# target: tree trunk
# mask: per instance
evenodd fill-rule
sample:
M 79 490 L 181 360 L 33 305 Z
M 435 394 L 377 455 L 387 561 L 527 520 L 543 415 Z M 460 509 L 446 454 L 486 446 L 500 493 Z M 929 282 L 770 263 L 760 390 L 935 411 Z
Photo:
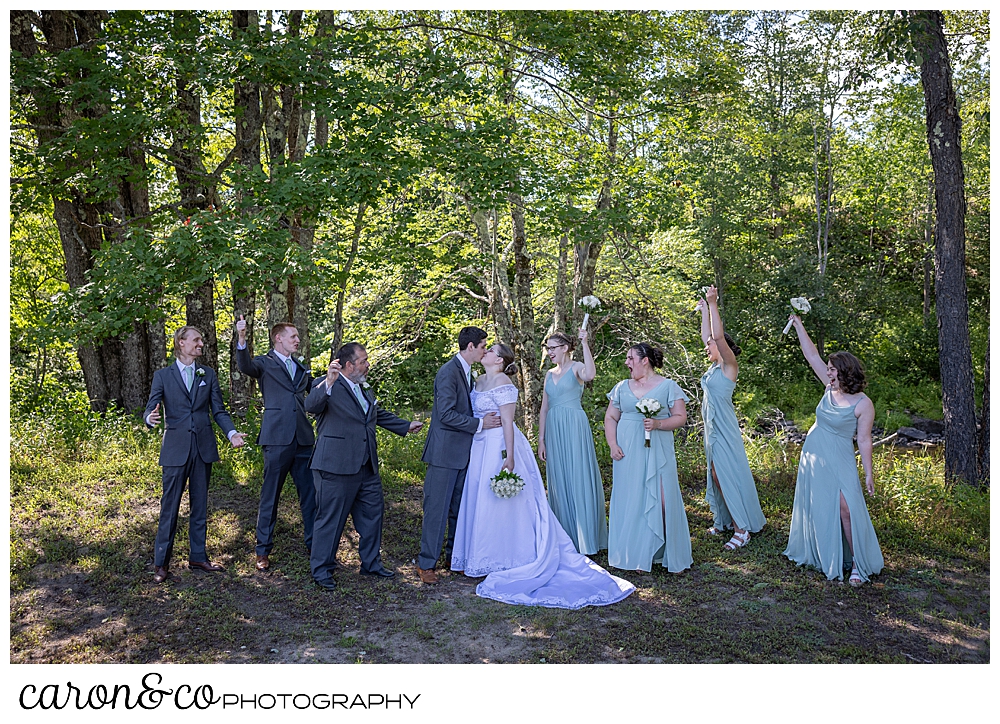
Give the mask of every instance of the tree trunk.
M 927 33 L 923 37 L 921 77 L 925 98 L 928 139 L 935 183 L 936 226 L 935 269 L 935 292 L 945 428 L 945 475 L 948 480 L 958 479 L 970 484 L 977 484 L 976 423 L 971 351 L 969 337 L 967 292 L 965 273 L 965 216 L 964 171 L 960 148 L 961 126 L 953 85 L 947 46 L 944 35 L 944 19 L 941 11 L 920 11 L 914 14 L 923 19 Z
M 515 337 L 516 349 L 522 378 L 524 399 L 522 405 L 523 430 L 528 439 L 533 439 L 541 404 L 543 378 L 540 371 L 539 346 L 535 324 L 531 286 L 532 270 L 526 240 L 523 200 L 519 193 L 513 192 L 508 195 L 511 209 L 514 270 L 514 298 L 518 323 Z
M 95 42 L 102 34 L 106 11 L 15 11 L 10 14 L 10 46 L 26 60 L 35 59 L 41 51 L 34 35 L 33 24 L 37 23 L 45 37 L 44 53 L 53 59 L 68 51 L 83 56 L 67 61 L 65 69 L 57 62 L 50 66 L 57 71 L 40 82 L 27 87 L 18 87 L 14 91 L 34 97 L 35 109 L 29 118 L 38 139 L 39 157 L 44 160 L 47 146 L 59 144 L 63 135 L 76 132 L 72 125 L 85 114 L 90 122 L 96 122 L 109 112 L 110 91 L 106 89 L 85 89 L 79 95 L 68 89 L 75 83 L 88 80 L 88 64 L 99 65 L 105 62 L 100 46 Z M 118 180 L 119 195 L 104 202 L 94 202 L 69 181 L 57 181 L 50 186 L 55 219 L 63 251 L 66 280 L 72 290 L 87 283 L 94 256 L 104 241 L 115 243 L 122 238 L 124 226 L 130 219 L 148 213 L 148 194 L 143 173 L 132 174 L 129 169 Z M 131 409 L 144 403 L 152 373 L 156 350 L 150 350 L 148 325 L 138 322 L 133 324 L 133 331 L 121 339 L 109 339 L 98 343 L 78 342 L 77 353 L 92 410 L 104 411 L 111 405 Z M 144 171 L 145 162 L 140 141 L 126 145 L 122 155 L 126 165 Z M 70 170 L 84 180 L 93 172 L 89 158 L 69 158 Z M 106 239 L 102 217 L 111 221 Z M 78 95 L 79 99 L 70 104 L 65 101 Z M 62 169 L 64 179 L 73 176 Z
M 260 84 L 244 78 L 238 78 L 234 85 L 235 135 L 238 163 L 247 175 L 261 171 L 260 144 L 262 121 Z M 239 416 L 245 416 L 255 389 L 254 379 L 241 373 L 236 365 L 236 347 L 237 337 L 234 327 L 229 340 L 230 358 L 230 409 Z M 243 315 L 247 323 L 247 347 L 253 356 L 254 317 L 257 306 L 253 287 L 240 280 L 233 280 L 234 321 Z M 259 38 L 259 23 L 258 12 L 254 10 L 233 10 L 233 40 L 255 46 Z M 245 195 L 245 188 L 237 188 L 237 204 L 241 209 L 251 205 Z
M 342 270 L 343 280 L 338 290 L 334 326 L 334 337 L 331 348 L 336 351 L 344 344 L 343 333 L 345 325 L 343 317 L 343 309 L 350 277 L 350 273 L 359 250 L 360 237 L 364 227 L 364 217 L 368 207 L 365 203 L 360 202 L 356 213 L 352 238 L 352 243 L 346 263 Z
M 554 303 L 554 330 L 558 332 L 566 332 L 569 315 L 568 311 L 567 284 L 567 272 L 569 240 L 568 235 L 564 234 L 559 237 L 558 246 L 558 257 Z
M 194 290 L 186 295 L 186 324 L 197 327 L 201 332 L 204 340 L 204 346 L 200 363 L 217 370 L 219 357 L 214 302 L 214 281 L 210 278 Z
M 989 371 L 990 367 L 990 343 L 988 339 L 985 358 L 984 375 L 983 400 L 980 419 L 979 440 L 979 474 L 981 483 L 985 485 L 989 484 L 990 467 L 989 463 L 990 447 L 990 407 L 989 403 L 990 383 Z

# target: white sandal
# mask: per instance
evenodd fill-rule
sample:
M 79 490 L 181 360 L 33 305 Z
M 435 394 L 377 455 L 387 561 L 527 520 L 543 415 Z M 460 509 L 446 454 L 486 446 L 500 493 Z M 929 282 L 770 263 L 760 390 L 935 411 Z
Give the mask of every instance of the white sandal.
M 717 536 L 725 532 L 725 528 L 718 528 L 714 526 L 707 529 L 706 533 L 711 536 Z
M 749 542 L 750 537 L 750 533 L 747 529 L 743 534 L 738 533 L 734 533 L 733 537 L 724 545 L 724 549 L 727 550 L 733 551 L 744 546 Z
M 855 564 L 852 568 L 852 571 L 848 581 L 849 584 L 854 587 L 860 587 L 864 582 Z

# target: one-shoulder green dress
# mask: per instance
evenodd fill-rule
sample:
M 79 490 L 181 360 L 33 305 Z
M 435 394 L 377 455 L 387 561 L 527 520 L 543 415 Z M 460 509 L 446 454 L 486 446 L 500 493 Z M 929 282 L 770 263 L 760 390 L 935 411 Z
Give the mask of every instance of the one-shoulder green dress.
M 763 514 L 747 457 L 741 432 L 732 399 L 736 383 L 727 378 L 718 364 L 713 364 L 700 379 L 704 393 L 702 410 L 707 471 L 706 498 L 713 514 L 715 528 L 721 530 L 735 526 L 756 533 L 764 527 L 766 520 Z M 712 476 L 713 464 L 720 484 L 716 486 Z
M 651 430 L 650 448 L 645 447 L 643 416 L 636 409 L 637 400 L 626 380 L 617 384 L 608 395 L 609 401 L 622 412 L 617 427 L 617 442 L 624 454 L 623 460 L 613 461 L 613 486 L 610 500 L 608 557 L 609 565 L 618 569 L 650 571 L 654 563 L 659 563 L 672 572 L 679 572 L 692 566 L 692 545 L 683 499 L 680 492 L 672 431 Z M 677 383 L 669 379 L 665 379 L 644 397 L 657 399 L 662 407 L 656 418 L 669 418 L 671 407 L 677 399 L 689 400 Z
M 593 435 L 588 418 L 581 405 L 583 385 L 571 369 L 556 380 L 551 373 L 546 376 L 545 387 L 548 403 L 545 425 L 546 471 L 549 506 L 580 554 L 591 555 L 608 547 L 608 526 L 603 485 L 595 451 Z
M 851 528 L 854 552 L 853 557 L 863 581 L 883 570 L 884 560 L 867 508 L 858 474 L 853 438 L 857 427 L 855 406 L 835 406 L 829 386 L 816 408 L 816 422 L 809 431 L 802 448 L 798 469 L 788 543 L 784 555 L 796 563 L 818 569 L 829 579 L 843 579 L 844 571 L 851 568 L 852 556 L 842 529 L 840 510 L 840 497 L 842 493 L 850 510 Z

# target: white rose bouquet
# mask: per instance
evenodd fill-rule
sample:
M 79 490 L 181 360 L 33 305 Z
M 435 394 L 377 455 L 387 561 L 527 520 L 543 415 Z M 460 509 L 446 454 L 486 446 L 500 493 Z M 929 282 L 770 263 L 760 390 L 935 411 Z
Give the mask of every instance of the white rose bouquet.
M 805 315 L 811 311 L 811 306 L 808 300 L 804 297 L 795 297 L 790 300 L 790 304 L 793 312 L 801 315 Z M 782 334 L 787 334 L 793 323 L 790 318 L 783 331 Z
M 656 417 L 662 407 L 659 401 L 654 398 L 644 398 L 635 405 L 637 410 L 644 418 L 651 419 Z M 650 447 L 651 432 L 645 429 L 645 447 Z
M 586 329 L 589 318 L 589 314 L 600 306 L 600 300 L 595 296 L 589 295 L 580 299 L 578 303 L 579 305 L 584 307 L 588 310 L 585 315 L 581 328 Z
M 495 495 L 500 498 L 505 499 L 514 497 L 521 492 L 524 486 L 524 482 L 522 478 L 515 473 L 502 468 L 499 473 L 490 479 L 490 486 Z

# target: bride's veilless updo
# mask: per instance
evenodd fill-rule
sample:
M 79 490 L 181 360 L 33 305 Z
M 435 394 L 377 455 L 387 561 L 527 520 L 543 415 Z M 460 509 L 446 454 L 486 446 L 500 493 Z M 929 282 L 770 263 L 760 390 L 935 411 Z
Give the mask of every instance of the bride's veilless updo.
M 662 367 L 664 358 L 662 350 L 654 346 L 650 343 L 642 342 L 631 346 L 630 349 L 635 350 L 639 357 L 648 359 L 650 364 L 654 368 L 658 368 Z
M 501 343 L 497 343 L 495 346 L 495 351 L 504 363 L 503 372 L 509 376 L 515 374 L 517 371 L 517 367 L 514 361 L 514 354 L 510 347 Z

